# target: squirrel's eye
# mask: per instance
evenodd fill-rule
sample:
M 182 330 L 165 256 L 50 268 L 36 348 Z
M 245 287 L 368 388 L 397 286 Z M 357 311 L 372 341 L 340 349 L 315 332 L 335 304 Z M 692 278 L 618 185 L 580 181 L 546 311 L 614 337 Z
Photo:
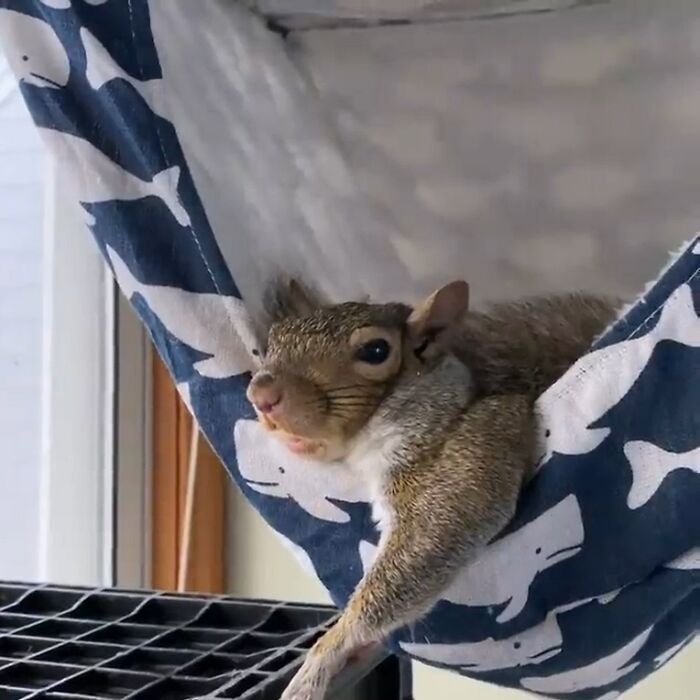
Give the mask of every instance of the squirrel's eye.
M 369 341 L 358 348 L 355 356 L 358 361 L 373 365 L 379 365 L 383 363 L 388 359 L 391 352 L 391 346 L 386 340 L 381 338 Z

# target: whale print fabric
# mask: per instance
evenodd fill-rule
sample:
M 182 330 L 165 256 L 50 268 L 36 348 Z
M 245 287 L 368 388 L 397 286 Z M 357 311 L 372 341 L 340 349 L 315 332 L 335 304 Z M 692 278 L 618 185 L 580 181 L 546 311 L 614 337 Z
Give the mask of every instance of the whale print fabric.
M 226 21 L 229 41 L 239 60 L 206 90 L 244 94 L 234 111 L 212 117 L 174 91 L 177 48 L 198 36 L 196 25 L 172 32 L 189 2 L 167 0 L 0 0 L 0 40 L 39 130 L 84 209 L 86 223 L 122 289 L 146 325 L 183 396 L 238 487 L 342 606 L 376 555 L 378 539 L 365 486 L 340 465 L 310 464 L 289 453 L 263 432 L 244 396 L 258 350 L 255 333 L 239 289 L 255 253 L 237 229 L 272 230 L 287 242 L 302 225 L 316 231 L 363 217 L 362 201 L 302 79 L 286 61 L 284 40 L 240 3 L 208 3 Z M 395 634 L 389 642 L 397 652 L 483 680 L 551 697 L 587 700 L 616 697 L 665 663 L 695 638 L 700 622 L 700 236 L 685 244 L 651 286 L 538 403 L 540 461 L 537 474 L 525 491 L 515 520 L 459 575 L 427 617 Z M 206 138 L 213 117 L 238 139 L 238 166 L 222 168 L 210 179 L 193 175 L 203 168 L 194 144 Z M 257 107 L 267 99 L 290 116 L 285 121 Z M 226 222 L 219 202 L 233 203 L 241 213 Z M 216 47 L 202 47 L 202 60 L 214 60 Z M 377 242 L 379 229 L 367 225 L 362 233 Z M 221 241 L 224 224 L 229 247 L 224 258 Z M 323 207 L 308 194 L 322 192 Z

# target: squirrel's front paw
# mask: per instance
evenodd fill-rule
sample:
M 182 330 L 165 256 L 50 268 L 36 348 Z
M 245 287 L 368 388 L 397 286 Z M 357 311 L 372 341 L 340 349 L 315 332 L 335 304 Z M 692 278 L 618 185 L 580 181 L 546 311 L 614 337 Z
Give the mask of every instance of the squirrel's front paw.
M 327 675 L 317 665 L 305 664 L 293 678 L 283 693 L 280 700 L 323 700 L 328 684 Z

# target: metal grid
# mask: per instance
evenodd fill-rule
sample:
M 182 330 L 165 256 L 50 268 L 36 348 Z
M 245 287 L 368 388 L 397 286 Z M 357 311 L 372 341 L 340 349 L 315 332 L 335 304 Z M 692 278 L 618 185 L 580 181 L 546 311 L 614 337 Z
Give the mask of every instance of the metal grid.
M 73 700 L 131 699 L 136 700 L 180 700 L 200 696 L 254 700 L 276 700 L 311 645 L 328 627 L 337 615 L 331 607 L 300 604 L 242 600 L 229 597 L 10 583 L 0 583 L 0 700 L 38 699 Z

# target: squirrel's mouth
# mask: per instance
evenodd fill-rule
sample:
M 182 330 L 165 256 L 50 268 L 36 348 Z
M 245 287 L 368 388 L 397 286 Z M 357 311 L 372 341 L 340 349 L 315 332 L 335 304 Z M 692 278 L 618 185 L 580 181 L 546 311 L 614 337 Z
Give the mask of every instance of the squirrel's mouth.
M 318 441 L 314 441 L 301 437 L 290 435 L 286 435 L 281 438 L 290 451 L 296 454 L 306 454 L 315 451 L 319 444 Z
M 331 436 L 315 437 L 301 435 L 295 431 L 293 426 L 288 426 L 283 415 L 272 415 L 256 411 L 259 422 L 267 430 L 273 434 L 275 438 L 282 442 L 291 453 L 314 460 L 325 461 L 332 461 L 337 459 L 344 453 L 343 449 L 336 444 Z
M 259 414 L 259 421 L 269 431 L 275 433 L 275 437 L 281 441 L 292 453 L 301 456 L 317 457 L 318 458 L 322 457 L 325 452 L 325 442 L 317 439 L 306 438 L 287 431 L 277 422 L 270 417 L 264 414 Z
M 323 460 L 327 458 L 328 454 L 328 447 L 325 441 L 305 438 L 289 434 L 281 434 L 277 436 L 293 454 L 315 460 Z

